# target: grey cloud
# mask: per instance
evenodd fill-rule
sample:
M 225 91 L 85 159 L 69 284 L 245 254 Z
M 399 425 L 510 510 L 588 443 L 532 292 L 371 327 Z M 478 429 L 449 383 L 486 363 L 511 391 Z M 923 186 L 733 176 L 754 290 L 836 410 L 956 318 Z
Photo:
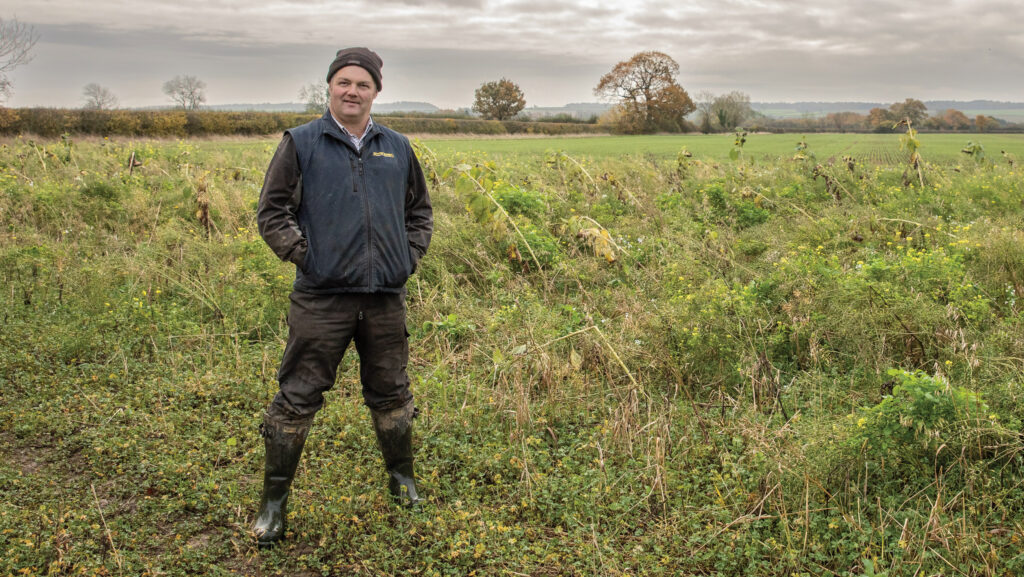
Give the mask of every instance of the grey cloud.
M 532 15 L 540 17 L 546 17 L 554 14 L 569 15 L 578 23 L 584 23 L 595 18 L 607 18 L 616 15 L 618 11 L 587 2 L 558 2 L 539 0 L 514 0 L 501 8 L 505 13 Z
M 756 99 L 785 99 L 789 93 L 809 98 L 882 100 L 912 91 L 922 97 L 1019 99 L 1024 92 L 1024 35 L 1019 28 L 1024 6 L 1018 0 L 967 1 L 883 0 L 798 2 L 794 0 L 588 1 L 502 0 L 155 0 L 130 3 L 123 0 L 93 0 L 86 10 L 80 0 L 51 0 L 19 6 L 19 19 L 35 24 L 42 36 L 34 63 L 15 71 L 15 105 L 35 102 L 56 105 L 77 105 L 78 93 L 60 84 L 108 83 L 126 106 L 150 98 L 161 104 L 160 83 L 176 73 L 204 75 L 212 103 L 292 100 L 301 84 L 318 79 L 334 51 L 342 45 L 368 45 L 385 57 L 386 99 L 434 100 L 443 105 L 467 105 L 478 83 L 507 75 L 522 84 L 529 103 L 592 100 L 591 87 L 614 63 L 644 49 L 662 50 L 678 60 L 682 68 L 681 81 L 687 89 L 746 90 Z
M 754 100 L 859 100 L 896 101 L 909 97 L 932 99 L 983 97 L 993 99 L 1020 100 L 1021 82 L 1012 79 L 1024 77 L 1024 65 L 1008 66 L 1004 63 L 998 71 L 981 63 L 935 57 L 915 62 L 913 66 L 901 66 L 887 55 L 858 56 L 824 55 L 778 51 L 769 51 L 730 61 L 719 61 L 711 65 L 701 62 L 689 63 L 681 77 L 681 83 L 689 89 L 706 88 L 716 92 L 723 92 L 738 87 L 750 93 Z
M 771 52 L 783 52 L 798 62 L 811 56 L 831 54 L 838 58 L 847 55 L 888 57 L 877 60 L 894 66 L 931 57 L 961 59 L 985 50 L 1000 54 L 1007 61 L 1019 60 L 1022 48 L 1019 35 L 1014 36 L 1016 17 L 1006 21 L 989 17 L 992 7 L 1005 15 L 1021 15 L 1024 9 L 1008 2 L 989 4 L 984 12 L 955 3 L 895 2 L 870 0 L 826 9 L 798 9 L 790 2 L 757 3 L 725 1 L 714 12 L 690 9 L 678 10 L 667 6 L 636 15 L 631 19 L 637 27 L 648 30 L 646 36 L 654 46 L 682 56 L 728 61 Z M 771 69 L 784 69 L 787 61 L 764 62 Z
M 549 2 L 534 0 L 525 0 L 523 1 L 514 1 L 503 7 L 503 11 L 509 14 L 543 15 L 562 14 L 575 12 L 578 7 L 574 4 L 570 3 Z
M 439 6 L 447 8 L 471 8 L 482 9 L 485 4 L 484 0 L 374 0 L 373 6 L 390 5 L 398 5 L 411 6 L 435 9 Z
M 506 77 L 518 83 L 525 93 L 528 105 L 559 105 L 569 101 L 588 101 L 593 99 L 590 92 L 600 75 L 607 71 L 604 63 L 594 61 L 563 59 L 522 51 L 428 50 L 415 51 L 394 51 L 389 55 L 395 63 L 388 72 L 390 85 L 406 94 L 417 95 L 410 98 L 395 98 L 412 100 L 433 99 L 436 104 L 451 106 L 469 106 L 473 92 L 481 83 Z

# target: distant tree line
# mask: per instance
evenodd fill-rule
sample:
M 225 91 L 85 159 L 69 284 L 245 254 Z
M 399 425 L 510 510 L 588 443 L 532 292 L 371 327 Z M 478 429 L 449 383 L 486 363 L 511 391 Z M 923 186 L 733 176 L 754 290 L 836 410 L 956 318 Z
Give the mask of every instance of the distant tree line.
M 270 113 L 266 112 L 237 112 L 175 109 L 159 110 L 21 108 L 4 110 L 0 118 L 0 134 L 8 135 L 27 134 L 52 137 L 66 133 L 103 136 L 129 136 L 174 137 L 220 135 L 260 135 L 277 133 L 312 119 L 308 114 L 289 112 Z
M 989 115 L 978 115 L 970 117 L 958 110 L 951 108 L 937 111 L 933 114 L 929 115 L 926 105 L 920 100 L 909 98 L 902 102 L 894 103 L 887 108 L 875 107 L 866 114 L 854 112 L 834 112 L 820 117 L 778 118 L 758 117 L 752 128 L 771 131 L 838 132 L 875 132 L 886 133 L 898 131 L 895 127 L 901 120 L 909 120 L 915 129 L 928 131 L 961 132 L 1020 131 L 1024 126 L 1007 122 Z
M 180 137 L 227 135 L 249 136 L 275 134 L 317 118 L 321 113 L 247 111 L 243 112 L 175 109 L 159 110 L 21 108 L 17 109 L 0 109 L 0 135 L 28 134 L 54 138 L 64 133 L 72 134 L 106 136 Z M 381 124 L 403 133 L 416 134 L 483 134 L 487 135 L 530 134 L 555 135 L 589 133 L 607 133 L 609 128 L 593 124 L 521 121 L 511 120 L 503 121 L 460 118 L 408 117 L 381 115 L 374 118 Z
M 275 134 L 314 119 L 323 112 L 222 111 L 169 109 L 159 110 L 104 109 L 105 93 L 98 86 L 93 91 L 98 103 L 81 109 L 27 108 L 12 109 L 0 108 L 0 135 L 30 134 L 53 137 L 66 133 L 105 136 L 183 137 L 192 136 L 235 135 L 239 136 Z M 785 132 L 891 132 L 901 112 L 920 130 L 970 132 L 1017 131 L 1023 128 L 989 116 L 968 117 L 955 109 L 943 110 L 929 116 L 916 105 L 908 107 L 894 105 L 887 109 L 876 109 L 867 114 L 848 112 L 831 113 L 825 116 L 781 119 L 745 113 L 735 116 L 713 115 L 709 132 L 718 132 L 738 127 L 737 118 L 750 130 Z M 596 124 L 566 117 L 534 120 L 486 120 L 450 111 L 431 113 L 394 113 L 375 115 L 377 121 L 398 131 L 413 134 L 481 134 L 486 135 L 531 134 L 553 135 L 576 134 L 628 133 L 637 129 L 636 118 L 630 118 L 623 122 L 621 110 L 605 115 Z M 696 125 L 686 123 L 692 132 L 703 127 L 702 113 L 698 108 Z

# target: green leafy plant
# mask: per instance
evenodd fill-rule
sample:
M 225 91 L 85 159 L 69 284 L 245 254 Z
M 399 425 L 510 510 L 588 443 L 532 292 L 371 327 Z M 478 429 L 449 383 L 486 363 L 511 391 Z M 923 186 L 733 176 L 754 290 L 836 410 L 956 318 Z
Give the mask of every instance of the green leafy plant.
M 582 162 L 562 151 L 557 151 L 547 154 L 546 163 L 550 166 L 557 169 L 564 183 L 568 184 L 571 180 L 578 182 L 585 193 L 593 191 L 596 195 L 598 188 L 595 180 L 587 169 L 584 162 Z
M 881 571 L 876 568 L 875 561 L 868 559 L 863 559 L 864 570 L 863 577 L 888 577 L 889 573 L 886 571 Z
M 748 188 L 744 189 L 738 194 L 727 192 L 725 182 L 713 182 L 704 189 L 705 198 L 710 214 L 715 220 L 732 225 L 737 229 L 743 229 L 766 222 L 770 217 L 770 212 L 761 206 L 762 198 L 757 196 L 755 192 Z
M 692 157 L 692 153 L 684 146 L 677 155 L 676 160 L 676 174 L 681 179 L 685 179 L 689 172 Z
M 541 263 L 534 251 L 526 235 L 509 213 L 494 196 L 504 186 L 501 181 L 492 177 L 493 165 L 473 166 L 463 164 L 455 167 L 459 174 L 455 188 L 457 192 L 467 198 L 467 209 L 476 221 L 489 229 L 494 239 L 503 244 L 510 260 L 523 263 L 523 258 L 519 250 L 517 241 L 509 235 L 507 226 L 511 226 L 519 240 L 526 249 L 538 270 L 542 268 Z
M 742 158 L 743 148 L 746 142 L 747 131 L 741 128 L 737 128 L 735 132 L 735 137 L 733 146 L 729 154 L 730 157 L 734 162 Z
M 810 150 L 805 137 L 803 137 L 794 148 L 795 152 L 793 159 L 794 160 L 803 162 L 804 161 L 814 160 L 816 157 L 813 151 Z
M 985 159 L 985 153 L 984 146 L 979 142 L 969 141 L 965 147 L 961 149 L 961 153 L 965 154 L 977 163 L 982 164 Z
M 447 334 L 451 340 L 458 340 L 472 333 L 477 328 L 475 324 L 467 322 L 461 321 L 456 314 L 449 314 L 439 320 L 431 321 L 425 321 L 422 326 L 422 330 L 426 333 L 434 332 Z
M 920 372 L 891 369 L 887 372 L 894 382 L 891 394 L 886 396 L 876 405 L 862 408 L 849 415 L 854 424 L 854 433 L 851 438 L 854 447 L 876 458 L 890 458 L 901 454 L 905 458 L 931 460 L 941 458 L 940 453 L 957 456 L 970 433 L 982 426 L 991 424 L 988 407 L 979 394 L 962 387 L 951 386 L 945 379 Z

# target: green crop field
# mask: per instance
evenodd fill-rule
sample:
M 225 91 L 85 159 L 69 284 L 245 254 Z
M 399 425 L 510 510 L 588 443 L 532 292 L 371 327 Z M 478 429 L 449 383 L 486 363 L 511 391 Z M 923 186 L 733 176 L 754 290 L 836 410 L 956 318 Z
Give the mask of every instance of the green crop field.
M 565 138 L 475 139 L 453 139 L 424 136 L 423 140 L 435 151 L 447 153 L 470 151 L 502 156 L 543 154 L 548 151 L 563 151 L 569 154 L 603 159 L 622 156 L 649 156 L 660 159 L 674 159 L 684 146 L 696 157 L 722 161 L 728 160 L 735 138 L 732 134 L 711 135 L 618 136 Z M 798 143 L 804 140 L 820 162 L 849 155 L 860 161 L 874 162 L 880 159 L 898 159 L 902 154 L 898 134 L 748 134 L 743 153 L 750 159 L 791 159 Z M 990 159 L 997 160 L 1003 150 L 1024 159 L 1024 135 L 954 134 L 921 134 L 921 155 L 927 161 L 947 163 L 965 162 L 965 155 L 960 152 L 969 141 L 981 143 Z
M 414 511 L 394 508 L 359 387 L 357 354 L 351 350 L 310 435 L 290 500 L 289 535 L 278 547 L 260 552 L 249 532 L 262 483 L 263 443 L 256 427 L 275 390 L 293 268 L 277 260 L 257 235 L 254 209 L 275 141 L 5 140 L 0 154 L 0 575 L 452 575 L 1024 576 L 1024 180 L 1020 137 L 972 135 L 988 152 L 982 161 L 958 152 L 969 137 L 921 135 L 922 173 L 907 167 L 893 135 L 808 135 L 809 159 L 792 160 L 799 137 L 750 135 L 739 159 L 729 160 L 732 136 L 715 136 L 492 140 L 425 140 L 418 146 L 435 207 L 434 242 L 408 286 L 411 379 L 421 415 L 416 422 L 417 477 L 424 505 Z

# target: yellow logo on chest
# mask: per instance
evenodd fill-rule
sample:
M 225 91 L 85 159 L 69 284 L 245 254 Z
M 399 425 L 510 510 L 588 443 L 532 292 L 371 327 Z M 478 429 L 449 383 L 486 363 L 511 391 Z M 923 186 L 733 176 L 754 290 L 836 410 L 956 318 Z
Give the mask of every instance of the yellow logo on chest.
M 379 157 L 394 158 L 394 154 L 386 152 L 373 152 L 372 156 L 377 157 Z

